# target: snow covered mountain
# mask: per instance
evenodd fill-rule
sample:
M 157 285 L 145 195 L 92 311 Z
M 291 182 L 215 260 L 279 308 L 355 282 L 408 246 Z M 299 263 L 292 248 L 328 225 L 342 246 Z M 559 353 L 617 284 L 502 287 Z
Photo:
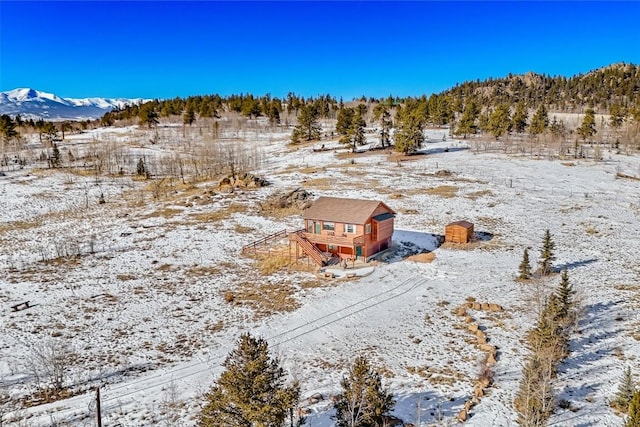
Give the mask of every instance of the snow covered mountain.
M 147 101 L 143 99 L 105 98 L 85 98 L 81 99 L 67 98 L 61 98 L 54 94 L 43 92 L 29 88 L 20 88 L 5 92 L 0 92 L 0 114 L 7 114 L 11 116 L 19 115 L 24 119 L 37 119 L 41 118 L 47 120 L 82 120 L 99 118 L 109 111 L 117 107 Z

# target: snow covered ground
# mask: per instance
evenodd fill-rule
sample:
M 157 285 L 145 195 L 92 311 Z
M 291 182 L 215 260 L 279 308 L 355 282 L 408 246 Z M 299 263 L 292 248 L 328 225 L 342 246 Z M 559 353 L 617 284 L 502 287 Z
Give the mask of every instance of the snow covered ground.
M 269 187 L 225 193 L 210 182 L 154 200 L 141 190 L 148 183 L 125 177 L 91 177 L 58 170 L 15 169 L 0 177 L 0 320 L 0 383 L 14 398 L 34 391 L 34 380 L 27 362 L 34 349 L 54 339 L 66 342 L 70 350 L 68 383 L 83 392 L 65 400 L 14 411 L 15 425 L 43 426 L 54 425 L 92 426 L 95 422 L 94 387 L 100 386 L 104 426 L 194 426 L 202 395 L 221 372 L 221 364 L 243 330 L 266 338 L 289 372 L 301 382 L 304 399 L 319 392 L 326 400 L 304 403 L 309 412 L 307 426 L 332 427 L 330 396 L 340 392 L 339 382 L 355 355 L 366 354 L 383 373 L 384 380 L 398 401 L 393 414 L 414 425 L 450 425 L 471 394 L 482 354 L 454 310 L 470 298 L 503 306 L 504 312 L 470 311 L 499 352 L 493 388 L 471 412 L 467 425 L 517 425 L 512 403 L 527 352 L 523 338 L 535 319 L 535 294 L 558 285 L 558 276 L 536 284 L 514 281 L 523 251 L 528 246 L 535 264 L 545 229 L 549 229 L 556 244 L 556 268 L 566 268 L 584 307 L 578 329 L 571 337 L 571 355 L 562 365 L 555 386 L 558 398 L 570 402 L 570 409 L 558 409 L 551 420 L 552 425 L 613 426 L 622 422 L 607 405 L 627 365 L 638 373 L 640 306 L 640 181 L 616 178 L 616 172 L 639 176 L 640 158 L 605 153 L 603 161 L 549 160 L 474 151 L 465 142 L 443 138 L 448 130 L 430 129 L 424 155 L 399 162 L 380 150 L 351 156 L 332 142 L 324 143 L 335 150 L 314 153 L 312 146 L 290 147 L 287 131 L 239 131 L 236 136 L 263 149 L 264 164 L 257 173 L 273 183 Z M 299 187 L 319 195 L 380 199 L 397 211 L 395 247 L 415 246 L 436 252 L 436 260 L 427 264 L 394 257 L 377 264 L 371 274 L 356 280 L 330 281 L 302 271 L 261 274 L 255 260 L 239 255 L 242 246 L 273 232 L 301 227 L 300 216 L 278 218 L 261 216 L 258 204 L 274 193 Z M 471 221 L 484 239 L 467 249 L 434 245 L 447 223 L 462 219 Z M 71 137 L 69 144 L 126 140 L 138 130 L 130 128 L 112 134 L 108 129 Z M 288 296 L 284 306 L 226 302 L 225 293 L 251 289 L 265 300 Z M 34 307 L 13 313 L 9 306 L 29 299 Z M 103 193 L 106 204 L 96 202 Z

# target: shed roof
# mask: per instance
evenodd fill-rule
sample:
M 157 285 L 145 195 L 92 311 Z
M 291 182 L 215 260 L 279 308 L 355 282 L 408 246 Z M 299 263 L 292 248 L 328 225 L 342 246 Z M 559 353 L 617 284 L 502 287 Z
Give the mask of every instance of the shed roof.
M 350 224 L 365 224 L 381 204 L 389 213 L 393 214 L 397 213 L 380 201 L 345 198 L 329 197 L 319 197 L 303 214 L 303 218 Z
M 447 227 L 452 226 L 459 226 L 468 229 L 473 228 L 473 224 L 467 221 L 463 220 L 454 222 L 448 224 Z

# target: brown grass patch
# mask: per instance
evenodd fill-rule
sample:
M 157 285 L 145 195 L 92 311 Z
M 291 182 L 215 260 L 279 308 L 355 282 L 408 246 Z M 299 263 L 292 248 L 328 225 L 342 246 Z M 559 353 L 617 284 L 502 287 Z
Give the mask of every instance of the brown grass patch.
M 428 188 L 424 190 L 427 194 L 441 197 L 446 198 L 451 198 L 455 197 L 458 190 L 458 186 L 446 185 L 441 186 Z
M 116 279 L 120 280 L 121 281 L 126 281 L 135 280 L 137 277 L 131 274 L 118 274 L 117 276 L 116 274 Z
M 237 305 L 246 306 L 254 310 L 256 317 L 262 317 L 281 312 L 288 312 L 296 310 L 300 305 L 294 297 L 296 289 L 292 284 L 273 284 L 271 283 L 263 284 L 252 282 L 245 282 L 232 290 L 223 292 L 223 297 L 227 302 L 230 298 L 232 304 Z M 231 298 L 226 294 L 231 293 Z
M 336 183 L 336 179 L 322 177 L 320 178 L 309 179 L 302 182 L 303 187 L 308 188 L 312 188 L 320 190 L 325 190 L 334 188 Z
M 184 210 L 180 209 L 166 207 L 155 211 L 146 215 L 141 217 L 142 219 L 155 218 L 161 217 L 164 218 L 170 218 L 174 216 L 184 212 Z
M 237 223 L 234 227 L 234 231 L 238 234 L 247 234 L 252 233 L 257 230 L 256 229 L 252 227 L 245 226 L 238 224 Z
M 435 253 L 434 252 L 430 252 L 428 253 L 423 253 L 411 256 L 407 258 L 407 261 L 410 261 L 424 263 L 431 263 L 436 257 Z
M 217 210 L 209 212 L 191 214 L 190 216 L 196 220 L 200 222 L 215 222 L 227 219 L 231 217 L 235 213 L 247 212 L 248 208 L 247 206 L 235 203 L 231 203 L 229 206 L 221 208 Z
M 192 266 L 185 269 L 185 274 L 188 276 L 201 277 L 214 276 L 218 275 L 222 272 L 219 268 L 212 266 Z
M 33 221 L 15 221 L 3 224 L 0 224 L 0 234 L 13 231 L 24 231 L 41 226 L 43 222 L 39 221 L 31 220 Z
M 494 194 L 492 191 L 488 190 L 481 190 L 466 194 L 465 197 L 470 199 L 472 200 L 476 200 L 481 197 L 489 196 L 493 196 Z
M 258 267 L 260 271 L 263 275 L 269 275 L 286 268 L 291 264 L 289 257 L 276 255 L 272 255 L 270 256 L 259 256 L 259 262 Z

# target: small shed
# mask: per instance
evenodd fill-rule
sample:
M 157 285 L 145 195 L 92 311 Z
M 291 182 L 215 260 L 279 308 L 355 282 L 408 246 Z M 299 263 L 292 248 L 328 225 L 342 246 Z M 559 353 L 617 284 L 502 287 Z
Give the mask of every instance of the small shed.
M 453 222 L 447 225 L 445 229 L 445 242 L 460 243 L 467 243 L 474 239 L 474 225 L 466 220 L 459 221 Z

